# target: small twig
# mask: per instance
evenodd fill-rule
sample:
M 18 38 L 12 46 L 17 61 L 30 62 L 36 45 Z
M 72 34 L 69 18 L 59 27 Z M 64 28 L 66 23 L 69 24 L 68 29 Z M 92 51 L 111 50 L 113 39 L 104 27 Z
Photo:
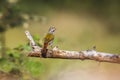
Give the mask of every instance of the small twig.
M 41 48 L 38 46 L 36 46 L 35 42 L 32 37 L 29 31 L 25 31 L 25 33 L 27 37 L 30 42 L 30 45 L 32 49 L 32 51 L 37 52 L 39 52 Z
M 35 46 L 36 45 L 29 31 L 25 31 L 25 33 L 27 37 L 30 42 L 31 47 L 32 46 Z

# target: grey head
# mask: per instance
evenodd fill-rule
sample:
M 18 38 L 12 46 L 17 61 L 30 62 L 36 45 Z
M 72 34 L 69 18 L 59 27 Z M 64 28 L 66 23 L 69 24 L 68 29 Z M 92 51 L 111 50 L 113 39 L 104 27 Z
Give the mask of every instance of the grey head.
M 54 34 L 53 33 L 55 32 L 56 28 L 52 26 L 52 27 L 49 28 L 48 33 Z

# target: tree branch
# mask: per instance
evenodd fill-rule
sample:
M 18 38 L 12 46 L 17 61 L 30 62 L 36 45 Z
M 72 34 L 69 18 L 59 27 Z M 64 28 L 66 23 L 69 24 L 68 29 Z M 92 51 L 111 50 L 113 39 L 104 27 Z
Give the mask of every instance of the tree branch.
M 47 51 L 45 59 L 46 58 L 54 58 L 69 59 L 73 59 L 88 60 L 93 60 L 101 62 L 107 62 L 116 63 L 120 63 L 120 55 L 116 54 L 105 53 L 103 52 L 98 52 L 95 50 L 88 50 L 77 52 L 79 51 L 73 51 L 61 50 L 56 47 L 54 47 L 54 48 L 50 50 L 49 48 Z M 33 45 L 31 45 L 33 50 L 32 52 L 29 52 L 28 56 L 31 57 L 36 57 L 45 58 L 43 57 L 42 48 L 41 47 Z M 30 40 L 34 40 L 33 39 L 31 39 L 27 36 L 31 36 L 31 38 L 33 37 L 30 35 L 26 35 L 29 40 L 31 41 L 29 42 L 35 42 Z

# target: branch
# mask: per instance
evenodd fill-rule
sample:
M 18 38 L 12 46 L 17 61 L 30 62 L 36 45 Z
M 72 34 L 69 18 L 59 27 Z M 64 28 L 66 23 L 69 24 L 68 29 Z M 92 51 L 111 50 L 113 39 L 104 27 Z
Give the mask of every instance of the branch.
M 33 44 L 32 47 L 33 51 L 31 53 L 30 51 L 28 55 L 29 57 L 33 57 L 48 58 L 54 58 L 69 59 L 73 59 L 88 60 L 93 60 L 101 62 L 107 62 L 116 63 L 120 63 L 120 55 L 116 54 L 105 53 L 103 52 L 98 52 L 95 50 L 88 50 L 77 52 L 79 51 L 73 51 L 61 50 L 56 47 L 55 47 L 52 49 L 48 49 L 45 57 L 43 57 L 42 48 L 38 46 L 35 47 Z M 28 36 L 29 35 L 26 35 L 28 39 L 32 42 Z M 31 37 L 32 39 L 32 36 Z
M 41 48 L 38 46 L 36 46 L 35 42 L 32 37 L 29 31 L 25 31 L 25 33 L 30 43 L 31 48 L 32 46 L 32 51 L 37 52 L 39 52 Z
M 30 41 L 30 45 L 32 46 L 36 45 L 29 31 L 25 31 L 25 33 L 29 41 Z

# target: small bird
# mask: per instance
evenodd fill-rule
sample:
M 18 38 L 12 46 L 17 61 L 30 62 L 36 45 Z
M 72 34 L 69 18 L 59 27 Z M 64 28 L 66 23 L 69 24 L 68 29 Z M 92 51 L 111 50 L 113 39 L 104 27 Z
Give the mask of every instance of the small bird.
M 43 50 L 42 48 L 43 57 L 47 56 L 46 55 L 48 45 L 49 46 L 53 47 L 52 46 L 54 38 L 54 33 L 56 29 L 55 27 L 50 27 L 47 34 L 45 35 L 44 39 Z

